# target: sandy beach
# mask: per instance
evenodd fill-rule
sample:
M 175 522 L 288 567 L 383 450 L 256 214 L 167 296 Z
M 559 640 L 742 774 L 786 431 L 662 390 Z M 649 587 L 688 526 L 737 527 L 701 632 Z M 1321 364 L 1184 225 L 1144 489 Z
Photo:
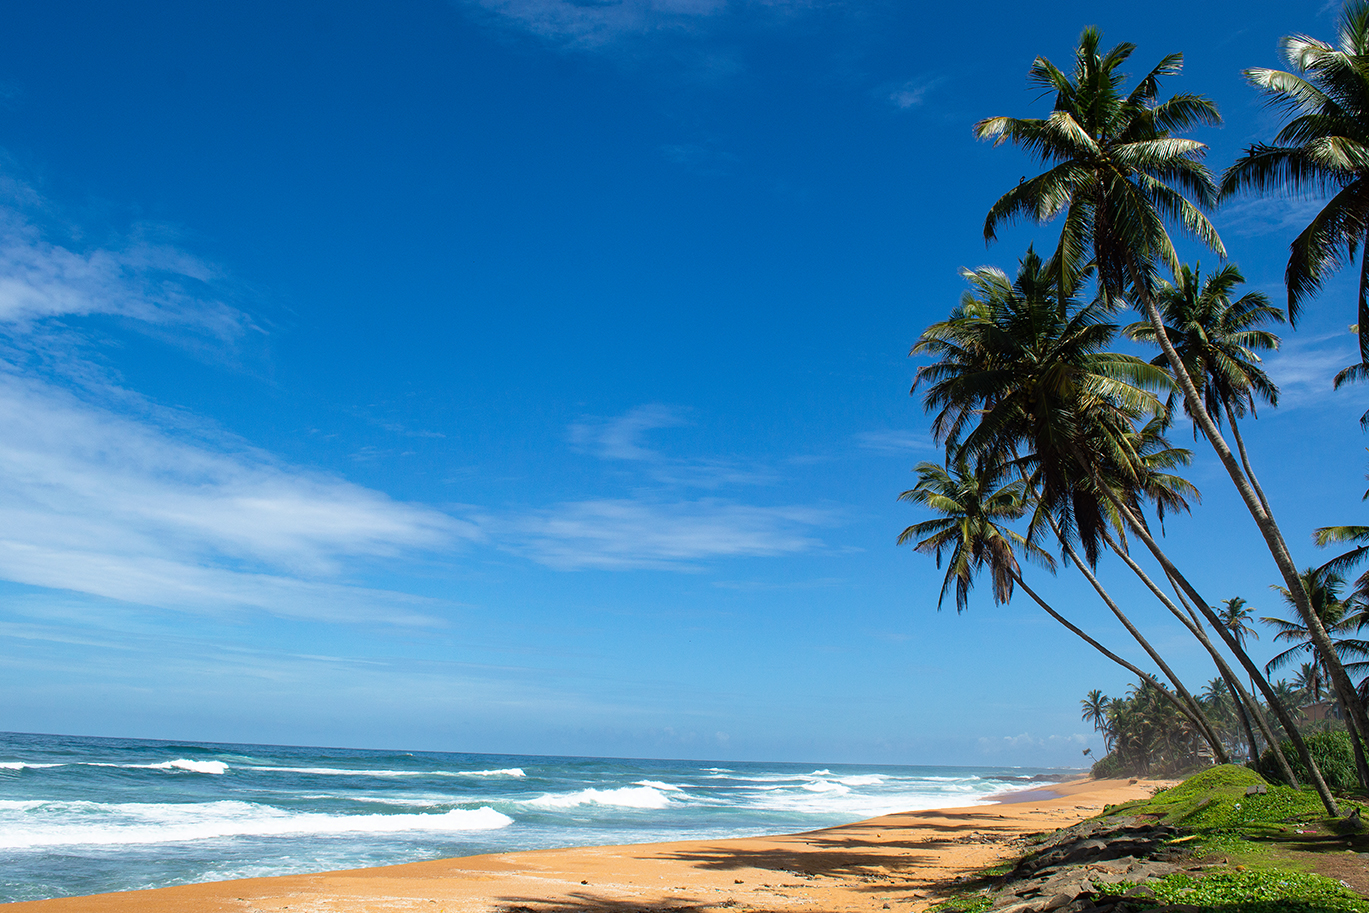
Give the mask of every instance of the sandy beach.
M 802 834 L 739 839 L 542 850 L 456 858 L 378 868 L 219 882 L 3 905 L 14 913 L 269 913 L 288 910 L 297 913 L 577 913 L 651 910 L 660 913 L 775 913 L 804 910 L 841 911 L 922 910 L 954 889 L 954 879 L 1018 853 L 1014 838 L 1071 824 L 1099 812 L 1105 805 L 1148 796 L 1159 783 L 1152 781 L 1085 779 L 1007 795 L 996 804 L 895 814 Z

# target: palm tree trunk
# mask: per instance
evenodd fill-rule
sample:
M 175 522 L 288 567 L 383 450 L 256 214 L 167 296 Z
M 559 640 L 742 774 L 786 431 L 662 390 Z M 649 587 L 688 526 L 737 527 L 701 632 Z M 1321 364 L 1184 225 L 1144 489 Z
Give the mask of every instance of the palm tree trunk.
M 1290 765 L 1279 747 L 1279 742 L 1262 716 L 1255 713 L 1254 701 L 1196 619 L 1190 619 L 1154 582 L 1139 564 L 1105 532 L 1105 541 L 1168 610 L 1193 634 L 1209 653 L 1235 698 L 1237 710 L 1246 734 L 1252 760 L 1258 760 L 1258 745 L 1250 725 L 1250 717 L 1254 718 L 1272 749 L 1281 773 L 1290 784 L 1296 786 L 1298 781 Z M 1134 528 L 1139 521 L 1110 491 L 1108 496 L 1119 509 L 1127 523 Z M 1248 716 L 1246 712 L 1248 706 L 1253 712 Z
M 1220 674 L 1235 698 L 1234 703 L 1236 712 L 1247 738 L 1249 760 L 1253 763 L 1258 761 L 1260 754 L 1258 741 L 1252 728 L 1251 719 L 1255 719 L 1262 734 L 1266 734 L 1267 742 L 1274 746 L 1275 756 L 1280 768 L 1286 775 L 1295 777 L 1288 782 L 1296 786 L 1296 778 L 1282 753 L 1279 741 L 1261 711 L 1254 693 L 1257 689 L 1252 678 L 1249 695 L 1242 694 L 1240 689 L 1232 685 L 1236 673 L 1214 655 Z M 1193 624 L 1188 626 L 1191 632 L 1202 628 L 1203 622 L 1184 595 L 1182 590 L 1172 578 L 1167 578 L 1181 607 L 1186 611 Z M 1149 579 L 1134 565 L 1132 569 L 1144 578 L 1149 586 Z M 1162 602 L 1168 597 L 1160 596 Z M 1124 560 L 1130 559 L 1129 553 Z
M 1172 684 L 1182 700 L 1189 706 L 1197 720 L 1204 738 L 1213 749 L 1215 760 L 1222 765 L 1230 762 L 1225 749 L 1200 706 L 1173 671 L 1143 635 L 1117 605 L 1072 547 L 1065 542 L 1053 520 L 1050 524 L 1060 539 L 1066 553 L 1090 583 L 1108 607 L 1147 654 L 1157 665 Z
M 1369 764 L 1366 760 L 1359 732 L 1356 730 L 1353 719 L 1345 706 L 1341 703 L 1340 708 L 1346 724 L 1349 736 L 1354 753 L 1357 775 L 1360 787 L 1369 791 Z
M 1286 543 L 1272 514 L 1263 505 L 1207 411 L 1197 390 L 1168 336 L 1161 316 L 1150 293 L 1148 279 L 1132 263 L 1133 285 L 1143 310 L 1170 365 L 1173 376 L 1180 386 L 1192 416 L 1207 438 L 1240 494 L 1266 543 L 1272 556 L 1331 678 L 1338 697 L 1350 710 L 1359 731 L 1369 733 L 1369 714 L 1352 700 L 1355 688 L 1334 650 L 1328 633 L 1312 607 Z M 1364 269 L 1369 271 L 1369 245 L 1366 245 Z
M 1227 647 L 1258 685 L 1268 704 L 1286 730 L 1308 772 L 1314 787 L 1330 815 L 1336 816 L 1340 813 L 1335 801 L 1293 720 L 1256 666 L 1208 605 L 1167 556 L 1128 506 L 1109 493 L 1112 500 L 1136 535 L 1141 539 L 1172 581 L 1181 587 L 1193 604 L 1224 641 Z M 1275 758 L 1281 757 L 1279 742 L 1269 730 L 1262 714 L 1255 713 L 1255 718 L 1275 752 Z M 1219 663 L 1224 663 L 1202 627 L 1189 625 L 1193 632 Z M 1233 675 L 1232 682 L 1249 704 L 1250 698 Z M 1291 785 L 1296 783 L 1290 769 L 1287 773 Z M 1280 768 L 1287 765 L 1286 758 Z
M 1190 709 L 1172 692 L 1166 688 L 1151 675 L 1113 653 L 1058 613 L 1022 580 L 1021 576 L 1015 572 L 1011 572 L 1014 583 L 1029 595 L 1046 613 L 1108 658 L 1154 686 L 1187 718 L 1197 726 L 1201 725 Z
M 1267 499 L 1251 466 L 1246 448 L 1231 404 L 1227 401 L 1225 408 L 1244 471 L 1250 482 L 1266 514 L 1272 515 Z

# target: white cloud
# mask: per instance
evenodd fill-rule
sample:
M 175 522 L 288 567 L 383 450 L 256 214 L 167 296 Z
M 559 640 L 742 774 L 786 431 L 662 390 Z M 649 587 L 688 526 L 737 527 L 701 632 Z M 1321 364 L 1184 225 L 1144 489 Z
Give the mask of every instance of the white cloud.
M 229 340 L 251 325 L 244 313 L 214 298 L 207 284 L 218 277 L 212 266 L 166 245 L 138 242 L 117 250 L 99 248 L 81 253 L 44 240 L 39 230 L 13 209 L 0 210 L 0 323 L 25 325 L 51 317 L 101 314 L 121 316 L 152 324 L 190 327 Z
M 229 443 L 190 439 L 172 429 L 119 414 L 41 381 L 2 372 L 0 380 L 0 494 L 0 574 L 9 580 L 170 608 L 201 609 L 241 605 L 284 614 L 354 618 L 397 614 L 412 621 L 420 599 L 347 588 L 336 583 L 348 562 L 437 550 L 479 535 L 473 526 L 426 507 L 405 504 L 335 477 L 283 465 L 264 454 Z
M 978 739 L 980 751 L 987 755 L 1005 754 L 1018 756 L 1025 751 L 1062 748 L 1087 745 L 1089 738 L 1082 734 L 1072 734 L 1067 736 L 1055 735 L 1040 737 L 1025 732 L 1017 735 L 996 738 L 982 737 Z
M 1333 378 L 1341 369 L 1358 360 L 1357 337 L 1348 332 L 1327 335 L 1285 338 L 1279 350 L 1264 357 L 1265 369 L 1280 389 L 1280 409 L 1289 409 L 1329 400 L 1333 398 L 1360 402 L 1364 399 L 1362 386 L 1352 386 L 1333 392 Z
M 879 431 L 863 432 L 855 435 L 860 448 L 888 453 L 902 453 L 912 451 L 925 451 L 929 453 L 938 449 L 928 435 L 903 430 L 883 430 Z
M 715 489 L 728 485 L 755 484 L 771 481 L 771 474 L 763 469 L 745 468 L 732 461 L 714 458 L 679 459 L 670 457 L 646 445 L 645 436 L 648 431 L 690 425 L 685 418 L 687 410 L 662 404 L 645 404 L 631 409 L 622 415 L 609 419 L 587 418 L 570 426 L 569 434 L 573 447 L 604 459 L 634 463 L 654 481 L 665 485 Z
M 510 531 L 516 548 L 541 563 L 557 569 L 685 569 L 708 559 L 786 555 L 814 550 L 822 544 L 809 533 L 813 527 L 831 522 L 830 513 L 807 507 L 759 507 L 712 499 L 665 502 L 619 499 L 603 499 L 567 503 L 520 518 Z
M 1326 199 L 1260 197 L 1225 205 L 1213 218 L 1221 232 L 1250 237 L 1274 234 L 1287 235 L 1290 240 L 1307 226 L 1313 218 L 1327 203 Z
M 888 100 L 897 107 L 904 110 L 922 105 L 933 88 L 943 82 L 944 78 L 927 78 L 923 77 L 909 80 L 890 89 L 886 87 L 884 91 L 887 95 Z
M 536 35 L 580 46 L 597 46 L 621 37 L 689 27 L 702 19 L 718 14 L 728 8 L 727 0 L 476 0 L 479 6 Z
M 586 419 L 570 426 L 570 436 L 573 444 L 607 459 L 642 461 L 658 459 L 662 455 L 644 446 L 643 435 L 650 430 L 688 425 L 680 408 L 659 404 L 645 404 L 631 409 L 621 416 L 606 420 Z

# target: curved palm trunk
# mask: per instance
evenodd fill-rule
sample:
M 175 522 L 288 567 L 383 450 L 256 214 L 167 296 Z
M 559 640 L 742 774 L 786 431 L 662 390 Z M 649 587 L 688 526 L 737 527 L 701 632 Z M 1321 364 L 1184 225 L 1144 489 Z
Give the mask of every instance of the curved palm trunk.
M 1338 697 L 1349 710 L 1359 732 L 1369 733 L 1369 715 L 1353 699 L 1355 688 L 1334 650 L 1329 635 L 1311 605 L 1283 536 L 1272 514 L 1264 506 L 1204 406 L 1196 387 L 1169 339 L 1145 278 L 1132 263 L 1133 286 L 1146 317 L 1155 332 L 1157 341 L 1170 364 L 1173 376 L 1180 386 L 1191 413 L 1227 471 L 1261 533 L 1300 615 L 1303 619 L 1315 647 L 1322 658 Z M 1366 247 L 1362 278 L 1369 278 L 1369 246 Z M 1334 805 L 1328 794 L 1322 799 Z M 1367 308 L 1362 295 L 1361 310 Z
M 1360 733 L 1356 730 L 1353 719 L 1342 702 L 1340 708 L 1345 721 L 1354 753 L 1357 776 L 1361 789 L 1369 789 L 1369 763 L 1366 759 L 1362 744 Z
M 1173 685 L 1180 698 L 1189 706 L 1204 738 L 1212 748 L 1217 763 L 1225 764 L 1229 762 L 1225 748 L 1200 706 L 1169 666 L 1113 600 L 1105 589 L 1070 545 L 1060 538 L 1065 552 L 1090 583 L 1108 607 L 1147 654 L 1157 665 Z M 1055 528 L 1053 520 L 1050 525 Z M 1056 529 L 1057 538 L 1060 532 Z
M 1224 405 L 1244 470 L 1260 502 L 1266 513 L 1272 516 L 1272 511 L 1250 463 L 1247 451 L 1240 433 L 1236 417 L 1229 402 Z
M 1196 590 L 1172 562 L 1127 506 L 1114 497 L 1113 502 L 1120 510 L 1133 530 L 1160 564 L 1169 578 L 1185 592 L 1193 604 L 1224 641 L 1227 647 L 1257 684 L 1266 701 L 1286 730 L 1308 772 L 1314 787 L 1330 815 L 1339 815 L 1338 807 L 1296 725 L 1260 671 Z M 1268 739 L 1277 759 L 1282 757 L 1278 739 L 1270 732 L 1262 714 L 1254 713 L 1255 719 Z M 1220 664 L 1224 662 L 1201 626 L 1187 625 Z M 1230 682 L 1237 688 L 1245 701 L 1250 702 L 1250 698 L 1237 679 Z M 1290 783 L 1297 783 L 1290 770 L 1287 774 Z M 1287 765 L 1286 758 L 1280 768 Z
M 1260 755 L 1259 746 L 1250 721 L 1255 719 L 1268 744 L 1273 745 L 1277 762 L 1284 773 L 1294 778 L 1288 781 L 1296 786 L 1297 782 L 1279 746 L 1280 742 L 1272 731 L 1253 694 L 1257 690 L 1252 678 L 1249 694 L 1244 694 L 1233 685 L 1237 674 L 1214 653 L 1220 676 L 1233 693 L 1236 713 L 1247 739 L 1249 761 L 1256 762 Z M 1202 629 L 1202 620 L 1186 598 L 1178 584 L 1171 578 L 1167 578 L 1179 603 L 1194 623 L 1188 628 L 1197 636 L 1196 631 Z M 1148 577 L 1130 560 L 1129 554 L 1124 557 L 1133 569 L 1149 586 L 1153 586 Z M 1162 603 L 1167 597 L 1160 596 Z
M 1172 692 L 1166 688 L 1151 675 L 1112 652 L 1058 613 L 1021 579 L 1019 573 L 1011 572 L 1015 584 L 1028 594 L 1046 613 L 1108 658 L 1157 688 L 1178 710 L 1196 726 L 1202 726 L 1187 706 Z
M 1235 697 L 1236 707 L 1244 727 L 1253 761 L 1258 759 L 1258 745 L 1249 723 L 1252 717 L 1273 749 L 1276 762 L 1287 782 L 1295 786 L 1299 781 L 1279 746 L 1279 741 L 1262 715 L 1258 714 L 1254 699 L 1244 688 L 1235 674 L 1196 619 L 1192 619 L 1164 593 L 1126 551 L 1119 547 L 1105 532 L 1106 540 L 1112 549 L 1171 613 L 1193 634 L 1209 653 L 1223 679 Z M 1137 520 L 1126 507 L 1109 492 L 1109 496 L 1122 513 L 1129 526 L 1136 527 Z M 1247 716 L 1246 708 L 1252 710 Z

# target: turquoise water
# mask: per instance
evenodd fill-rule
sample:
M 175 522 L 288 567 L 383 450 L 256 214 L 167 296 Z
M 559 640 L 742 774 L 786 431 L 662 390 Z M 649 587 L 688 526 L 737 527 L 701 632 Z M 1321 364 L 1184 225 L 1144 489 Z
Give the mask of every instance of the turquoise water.
M 133 740 L 0 733 L 0 902 L 146 888 L 191 882 L 372 866 L 516 849 L 629 843 L 800 831 L 896 811 L 982 802 L 989 795 L 1065 778 L 1077 771 L 1030 769 L 646 760 L 359 750 Z

